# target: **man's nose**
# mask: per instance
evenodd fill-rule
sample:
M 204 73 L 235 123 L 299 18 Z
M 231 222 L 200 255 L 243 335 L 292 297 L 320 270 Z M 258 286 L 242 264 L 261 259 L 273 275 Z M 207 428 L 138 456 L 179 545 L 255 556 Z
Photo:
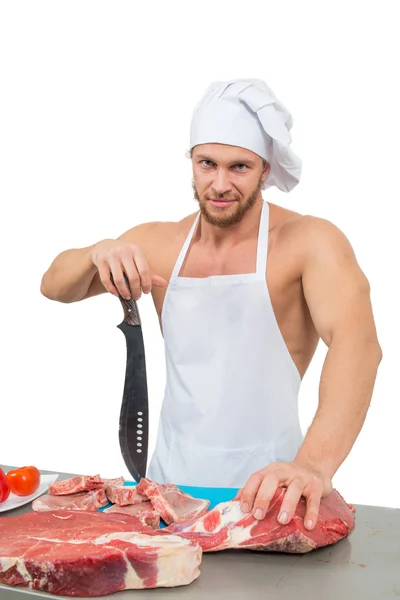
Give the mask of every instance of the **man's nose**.
M 218 169 L 212 187 L 216 194 L 222 195 L 231 191 L 232 186 L 229 180 L 229 174 L 223 169 Z

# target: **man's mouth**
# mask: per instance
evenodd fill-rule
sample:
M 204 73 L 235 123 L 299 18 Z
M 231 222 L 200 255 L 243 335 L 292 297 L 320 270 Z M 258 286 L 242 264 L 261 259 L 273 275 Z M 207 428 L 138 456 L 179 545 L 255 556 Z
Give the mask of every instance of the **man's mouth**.
M 208 202 L 213 206 L 219 208 L 223 208 L 229 206 L 235 202 L 237 200 L 233 199 L 225 199 L 221 200 L 210 198 L 208 198 Z

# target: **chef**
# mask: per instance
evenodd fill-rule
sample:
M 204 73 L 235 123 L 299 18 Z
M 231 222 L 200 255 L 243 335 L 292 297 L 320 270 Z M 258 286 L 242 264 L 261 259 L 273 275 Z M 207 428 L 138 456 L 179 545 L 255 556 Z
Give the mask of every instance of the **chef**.
M 190 159 L 192 164 L 194 197 L 199 209 L 177 222 L 138 223 L 116 239 L 105 239 L 84 248 L 66 250 L 56 257 L 42 278 L 41 291 L 48 298 L 63 302 L 74 302 L 106 292 L 138 300 L 142 294 L 151 292 L 165 342 L 166 384 L 155 449 L 147 475 L 155 481 L 197 486 L 238 488 L 242 509 L 263 520 L 278 487 L 287 488 L 278 519 L 283 525 L 291 520 L 302 495 L 306 500 L 305 527 L 311 530 L 316 524 L 321 499 L 332 491 L 332 478 L 348 455 L 365 421 L 382 353 L 375 328 L 368 281 L 357 262 L 351 244 L 338 227 L 324 219 L 288 210 L 263 198 L 262 192 L 272 187 L 288 193 L 300 182 L 301 162 L 291 148 L 292 116 L 264 81 L 256 79 L 239 79 L 211 84 L 195 108 L 190 129 Z M 318 410 L 304 437 L 299 423 L 298 402 L 300 385 L 321 339 L 328 348 L 320 379 Z M 175 163 L 160 144 L 152 157 L 155 173 L 160 159 Z M 165 193 L 165 202 L 173 202 L 173 191 L 152 190 L 149 182 L 149 194 L 139 202 L 150 202 L 152 194 Z M 339 156 L 333 173 L 341 169 Z M 140 165 L 134 173 L 140 178 Z

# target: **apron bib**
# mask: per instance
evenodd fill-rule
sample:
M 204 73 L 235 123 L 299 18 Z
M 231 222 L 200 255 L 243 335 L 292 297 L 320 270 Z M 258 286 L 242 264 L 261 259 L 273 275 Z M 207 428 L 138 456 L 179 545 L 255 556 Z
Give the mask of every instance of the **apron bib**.
M 148 477 L 160 483 L 207 487 L 243 487 L 251 475 L 271 462 L 293 461 L 303 441 L 298 414 L 298 396 L 301 379 L 280 332 L 273 310 L 266 281 L 269 221 L 269 205 L 265 201 L 262 206 L 257 246 L 256 272 L 248 274 L 220 275 L 203 278 L 180 277 L 179 273 L 199 220 L 198 214 L 178 257 L 166 293 L 162 313 L 166 361 L 166 384 L 155 449 L 148 470 Z

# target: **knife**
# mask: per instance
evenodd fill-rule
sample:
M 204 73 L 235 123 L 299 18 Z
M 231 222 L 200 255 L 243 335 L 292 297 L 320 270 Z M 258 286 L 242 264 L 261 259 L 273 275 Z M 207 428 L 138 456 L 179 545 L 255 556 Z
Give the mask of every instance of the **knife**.
M 138 482 L 146 475 L 148 448 L 149 411 L 148 408 L 148 395 L 144 344 L 140 316 L 136 301 L 132 298 L 127 300 L 119 296 L 124 312 L 124 319 L 117 327 L 124 333 L 126 340 L 127 356 L 124 388 L 119 421 L 119 441 L 123 459 L 132 477 Z M 126 283 L 129 289 L 128 278 L 124 275 Z M 112 276 L 111 280 L 115 286 Z

